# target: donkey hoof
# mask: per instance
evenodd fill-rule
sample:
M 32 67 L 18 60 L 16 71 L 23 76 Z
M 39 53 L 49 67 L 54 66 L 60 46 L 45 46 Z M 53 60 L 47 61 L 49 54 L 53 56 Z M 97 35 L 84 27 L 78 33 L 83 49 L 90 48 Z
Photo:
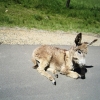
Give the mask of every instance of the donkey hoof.
M 81 75 L 79 75 L 78 78 L 81 78 Z
M 72 77 L 75 79 L 81 78 L 81 75 L 77 74 Z
M 53 85 L 56 85 L 56 81 L 54 80 L 52 81 Z
M 55 77 L 58 78 L 58 74 L 55 74 Z

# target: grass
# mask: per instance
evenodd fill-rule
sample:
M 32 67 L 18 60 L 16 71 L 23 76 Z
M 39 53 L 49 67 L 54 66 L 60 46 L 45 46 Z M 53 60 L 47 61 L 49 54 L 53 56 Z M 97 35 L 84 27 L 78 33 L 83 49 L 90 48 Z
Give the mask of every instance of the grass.
M 100 34 L 100 0 L 71 0 L 70 8 L 66 8 L 66 0 L 0 0 L 0 24 L 1 28 L 2 26 L 15 27 L 13 26 L 24 27 L 33 28 L 49 30 L 56 30 L 71 31 L 82 32 L 86 32 Z

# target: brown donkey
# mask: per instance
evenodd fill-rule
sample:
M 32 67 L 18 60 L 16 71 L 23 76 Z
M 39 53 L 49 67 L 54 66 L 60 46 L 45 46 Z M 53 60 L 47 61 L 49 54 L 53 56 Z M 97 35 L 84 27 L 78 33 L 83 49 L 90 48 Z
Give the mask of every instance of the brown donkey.
M 91 41 L 93 42 L 89 43 L 86 42 L 82 43 L 81 44 L 82 35 L 80 32 L 76 37 L 75 39 L 75 43 L 76 45 L 72 47 L 68 50 L 62 49 L 56 47 L 44 45 L 39 47 L 34 50 L 32 56 L 32 60 L 34 64 L 33 68 L 37 69 L 38 72 L 42 75 L 46 77 L 51 81 L 52 81 L 53 84 L 56 85 L 56 81 L 55 78 L 51 77 L 53 76 L 46 71 L 48 71 L 52 72 L 55 76 L 55 77 L 59 77 L 58 76 L 57 72 L 59 71 L 62 74 L 76 79 L 82 76 L 78 74 L 79 73 L 73 71 L 75 64 L 77 63 L 81 69 L 85 64 L 85 54 L 87 54 L 87 49 L 88 45 L 90 45 L 96 41 L 98 40 Z

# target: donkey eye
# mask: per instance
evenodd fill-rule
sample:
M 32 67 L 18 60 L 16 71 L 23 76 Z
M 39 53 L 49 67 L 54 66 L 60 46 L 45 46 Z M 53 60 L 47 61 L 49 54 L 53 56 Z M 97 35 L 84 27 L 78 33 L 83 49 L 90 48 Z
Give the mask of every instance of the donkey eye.
M 81 54 L 81 52 L 82 51 L 78 50 L 78 53 Z

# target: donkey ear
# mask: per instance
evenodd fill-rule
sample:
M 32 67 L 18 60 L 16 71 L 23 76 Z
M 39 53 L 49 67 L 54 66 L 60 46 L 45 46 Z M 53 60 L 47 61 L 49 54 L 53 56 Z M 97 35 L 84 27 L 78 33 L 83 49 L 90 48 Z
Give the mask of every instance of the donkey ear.
M 79 33 L 76 37 L 74 43 L 75 41 L 76 46 L 80 45 L 81 43 L 82 37 L 82 33 Z
M 94 39 L 92 42 L 88 43 L 88 46 L 91 45 L 97 41 L 99 39 Z

